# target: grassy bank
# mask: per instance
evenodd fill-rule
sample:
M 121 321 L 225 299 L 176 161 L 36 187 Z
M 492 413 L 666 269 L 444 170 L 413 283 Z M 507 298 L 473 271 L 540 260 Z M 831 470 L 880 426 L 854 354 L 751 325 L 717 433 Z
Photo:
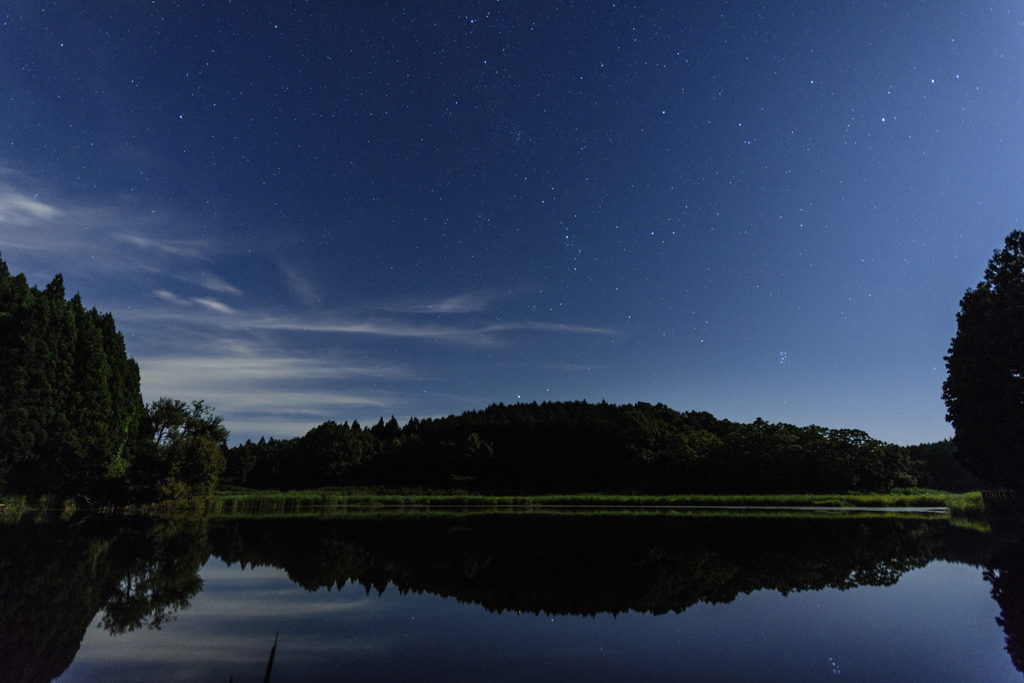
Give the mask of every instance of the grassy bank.
M 596 493 L 578 494 L 538 494 L 496 495 L 455 490 L 389 489 L 353 487 L 303 491 L 270 491 L 237 489 L 221 492 L 212 498 L 126 508 L 103 507 L 104 512 L 192 514 L 223 517 L 331 516 L 450 514 L 485 512 L 567 514 L 685 514 L 692 516 L 742 515 L 819 516 L 827 510 L 829 515 L 895 514 L 906 515 L 909 508 L 947 509 L 951 519 L 965 523 L 984 522 L 986 509 L 981 492 L 957 494 L 931 490 L 904 490 L 885 494 L 696 495 L 649 495 Z M 27 512 L 67 518 L 76 512 L 74 501 L 44 497 L 34 501 L 21 497 L 0 498 L 0 521 L 14 521 Z
M 936 491 L 915 491 L 884 494 L 704 495 L 562 494 L 518 495 L 492 495 L 459 491 L 376 490 L 355 488 L 307 491 L 237 491 L 218 495 L 212 507 L 214 514 L 227 516 L 242 515 L 285 515 L 311 513 L 323 514 L 361 510 L 400 509 L 404 510 L 458 508 L 489 510 L 541 511 L 568 508 L 600 510 L 617 509 L 730 508 L 844 508 L 947 508 L 967 514 L 981 504 L 980 493 L 973 499 L 971 494 L 952 494 Z

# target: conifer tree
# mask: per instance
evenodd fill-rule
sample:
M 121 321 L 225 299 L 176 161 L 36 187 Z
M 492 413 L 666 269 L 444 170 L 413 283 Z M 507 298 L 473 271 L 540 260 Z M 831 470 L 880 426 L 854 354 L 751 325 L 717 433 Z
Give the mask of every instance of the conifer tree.
M 58 274 L 43 291 L 29 286 L 23 273 L 12 277 L 6 264 L 0 258 L 0 492 L 76 494 L 108 488 L 124 478 L 138 434 L 139 419 L 143 411 L 138 365 L 127 355 L 122 337 L 109 314 L 100 314 L 96 309 L 86 310 L 77 294 L 67 301 L 62 276 Z

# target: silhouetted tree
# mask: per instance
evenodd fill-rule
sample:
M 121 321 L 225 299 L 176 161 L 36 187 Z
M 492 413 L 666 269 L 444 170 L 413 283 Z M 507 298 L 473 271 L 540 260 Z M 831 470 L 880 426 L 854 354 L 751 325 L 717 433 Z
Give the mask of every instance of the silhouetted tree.
M 186 402 L 165 397 L 148 404 L 140 433 L 147 442 L 142 446 L 131 471 L 131 480 L 135 490 L 143 495 L 165 500 L 178 500 L 208 496 L 214 491 L 220 476 L 226 468 L 226 443 L 229 433 L 223 425 L 221 417 L 215 415 L 212 408 L 201 401 Z
M 957 457 L 967 470 L 994 484 L 1019 489 L 1024 485 L 1024 344 L 1024 233 L 1015 230 L 1006 238 L 1004 250 L 995 252 L 986 269 L 984 280 L 964 295 L 957 318 L 957 332 L 951 343 L 946 360 L 948 376 L 943 386 L 943 398 L 947 406 L 947 419 L 954 426 Z
M 126 354 L 124 342 L 110 315 L 85 309 L 78 295 L 66 301 L 63 280 L 59 273 L 43 291 L 29 286 L 23 273 L 12 277 L 5 263 L 0 259 L 0 488 L 25 493 L 51 493 L 66 494 L 116 491 L 131 462 L 143 408 L 138 367 Z

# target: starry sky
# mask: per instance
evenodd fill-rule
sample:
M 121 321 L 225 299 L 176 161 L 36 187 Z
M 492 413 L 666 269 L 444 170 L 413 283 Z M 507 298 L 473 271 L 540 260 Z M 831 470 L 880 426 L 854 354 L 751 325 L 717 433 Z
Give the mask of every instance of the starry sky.
M 0 256 L 40 287 L 61 271 L 69 293 L 113 315 L 141 369 L 144 398 L 204 399 L 224 416 L 232 441 L 299 435 L 320 422 L 439 416 L 502 402 L 560 400 L 664 403 L 678 410 L 707 410 L 720 418 L 853 428 L 905 445 L 950 437 L 940 390 L 960 299 L 1024 214 L 1024 8 L 1020 0 L 844 2 L 472 0 L 425 2 L 7 0 L 0 9 Z

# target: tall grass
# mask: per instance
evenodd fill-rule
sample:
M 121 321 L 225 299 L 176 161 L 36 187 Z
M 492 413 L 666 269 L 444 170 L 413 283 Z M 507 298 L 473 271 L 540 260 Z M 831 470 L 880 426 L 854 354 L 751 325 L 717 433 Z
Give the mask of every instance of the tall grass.
M 316 513 L 320 514 L 360 509 L 409 509 L 461 507 L 481 508 L 532 507 L 531 498 L 518 496 L 488 496 L 463 492 L 445 492 L 383 493 L 382 492 L 357 491 L 306 491 L 234 493 L 218 496 L 215 500 L 214 514 L 229 516 L 238 515 L 300 515 L 306 513 Z
M 217 515 L 226 516 L 330 514 L 369 509 L 419 510 L 431 508 L 462 508 L 480 510 L 534 510 L 558 508 L 584 508 L 597 509 L 620 508 L 788 508 L 814 509 L 837 508 L 947 508 L 951 494 L 932 491 L 891 494 L 877 494 L 717 495 L 556 494 L 526 495 L 490 495 L 460 491 L 397 491 L 354 489 L 309 491 L 237 491 L 216 496 L 209 511 Z
M 307 491 L 267 491 L 235 489 L 207 498 L 178 501 L 121 509 L 126 513 L 188 515 L 230 517 L 331 516 L 356 516 L 488 513 L 603 514 L 686 514 L 691 516 L 716 515 L 820 515 L 826 511 L 831 515 L 884 514 L 912 508 L 947 509 L 952 520 L 975 525 L 984 523 L 986 508 L 981 492 L 954 494 L 932 490 L 912 489 L 883 494 L 846 493 L 840 494 L 736 495 L 643 495 L 628 493 L 542 494 L 493 495 L 455 490 L 386 489 L 350 487 Z M 29 510 L 45 518 L 48 510 L 59 511 L 66 520 L 76 512 L 74 501 L 43 496 L 31 504 L 23 497 L 0 498 L 0 522 L 18 521 Z
M 959 494 L 949 494 L 948 499 L 948 505 L 951 517 L 970 518 L 984 518 L 986 508 L 982 493 L 978 491 Z

